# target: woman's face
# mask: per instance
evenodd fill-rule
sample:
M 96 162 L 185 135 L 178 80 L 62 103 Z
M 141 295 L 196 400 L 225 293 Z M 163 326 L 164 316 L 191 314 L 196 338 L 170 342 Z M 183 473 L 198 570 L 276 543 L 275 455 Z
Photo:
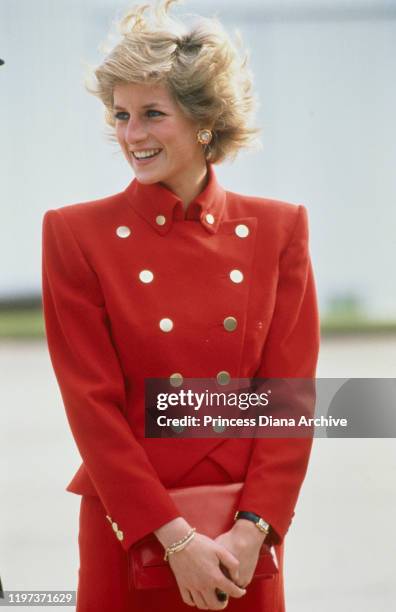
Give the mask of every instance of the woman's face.
M 143 183 L 162 182 L 171 188 L 182 183 L 194 171 L 200 172 L 206 163 L 202 146 L 197 140 L 196 135 L 198 127 L 191 119 L 187 118 L 175 102 L 164 84 L 150 84 L 120 83 L 115 86 L 113 91 L 114 101 L 113 112 L 116 124 L 116 137 L 128 162 L 133 168 L 136 178 Z M 152 158 L 139 160 L 134 156 L 134 152 L 155 150 L 161 151 Z

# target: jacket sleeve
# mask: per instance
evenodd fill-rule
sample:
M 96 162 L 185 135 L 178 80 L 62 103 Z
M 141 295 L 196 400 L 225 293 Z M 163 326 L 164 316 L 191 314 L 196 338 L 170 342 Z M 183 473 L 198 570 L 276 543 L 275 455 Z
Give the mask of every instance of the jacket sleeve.
M 134 542 L 180 515 L 142 447 L 135 437 L 123 413 L 126 401 L 124 378 L 112 340 L 103 296 L 98 279 L 79 246 L 62 211 L 56 209 L 46 211 L 43 218 L 42 235 L 42 295 L 44 319 L 48 348 L 72 433 L 84 463 L 108 515 L 114 525 L 115 534 L 126 551 Z
M 316 291 L 308 245 L 308 220 L 306 207 L 299 205 L 296 210 L 296 221 L 286 248 L 280 256 L 277 294 L 273 316 L 265 344 L 260 365 L 255 375 L 256 378 L 315 378 L 320 338 L 319 318 Z M 255 438 L 247 475 L 240 500 L 239 509 L 254 512 L 263 517 L 272 527 L 266 539 L 270 545 L 281 543 L 290 525 L 301 486 L 305 476 L 312 445 L 312 437 L 291 437 L 287 438 Z

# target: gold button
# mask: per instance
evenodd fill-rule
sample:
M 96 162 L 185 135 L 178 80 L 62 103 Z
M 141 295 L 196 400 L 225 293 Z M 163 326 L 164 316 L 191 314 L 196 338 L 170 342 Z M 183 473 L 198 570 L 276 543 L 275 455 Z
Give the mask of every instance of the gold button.
M 131 233 L 131 231 L 129 227 L 125 226 L 119 226 L 118 228 L 117 226 L 116 232 L 117 236 L 121 238 L 125 238 L 129 236 Z
M 116 533 L 116 537 L 117 535 L 118 540 L 122 541 L 124 537 L 123 532 L 121 530 L 117 530 Z
M 243 278 L 243 274 L 240 270 L 236 269 L 235 269 L 230 272 L 230 278 L 234 283 L 238 283 L 242 282 Z
M 173 326 L 173 322 L 171 319 L 167 318 L 164 318 L 160 320 L 159 325 L 160 329 L 164 332 L 168 332 L 172 330 Z
M 183 382 L 183 376 L 179 373 L 174 373 L 169 377 L 170 381 L 170 384 L 175 387 L 181 386 Z
M 209 224 L 213 224 L 215 220 L 214 216 L 210 213 L 209 213 L 205 215 L 206 222 Z
M 237 320 L 235 317 L 229 316 L 230 317 L 226 317 L 223 322 L 224 328 L 228 331 L 234 331 L 237 327 Z
M 225 385 L 229 383 L 231 378 L 229 373 L 226 371 L 220 371 L 217 375 L 217 380 L 218 384 L 223 385 Z
M 149 270 L 142 270 L 139 274 L 139 278 L 141 282 L 146 283 L 151 283 L 154 277 L 153 273 Z
M 249 234 L 249 227 L 244 224 L 240 224 L 235 227 L 235 232 L 238 237 L 243 238 L 247 237 Z
M 156 218 L 156 223 L 161 226 L 163 226 L 166 222 L 166 217 L 163 215 L 158 215 Z
M 112 527 L 115 532 L 117 532 L 118 528 L 118 524 L 116 522 L 112 522 Z
M 173 424 L 171 426 L 172 430 L 176 433 L 182 433 L 184 431 L 185 427 L 186 426 Z
M 226 426 L 225 425 L 217 424 L 213 424 L 212 426 L 213 430 L 217 433 L 219 433 L 223 432 L 226 428 Z

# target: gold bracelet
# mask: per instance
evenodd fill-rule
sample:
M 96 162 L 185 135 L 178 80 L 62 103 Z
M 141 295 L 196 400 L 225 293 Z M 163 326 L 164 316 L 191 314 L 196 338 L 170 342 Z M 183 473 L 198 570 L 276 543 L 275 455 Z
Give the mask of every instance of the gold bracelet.
M 173 553 L 182 550 L 193 538 L 195 536 L 196 528 L 194 527 L 195 528 L 191 528 L 187 534 L 181 540 L 177 541 L 166 548 L 164 559 L 166 561 L 168 560 L 168 556 Z
M 182 539 L 172 544 L 168 547 L 167 548 L 165 553 L 164 560 L 166 561 L 169 555 L 173 553 L 183 549 L 188 542 L 193 538 L 195 534 L 196 528 L 192 528 Z
M 189 537 L 190 537 L 191 533 L 195 531 L 196 528 L 191 528 L 185 536 L 178 541 L 175 542 L 168 546 L 170 547 L 167 548 L 172 548 L 177 546 L 182 543 Z
M 191 537 L 178 546 L 179 547 L 168 548 L 164 556 L 164 560 L 167 561 L 170 555 L 176 552 L 183 550 L 188 543 L 194 536 L 194 534 L 191 534 Z
M 193 532 L 189 538 L 188 538 L 182 543 L 178 545 L 168 549 L 168 556 L 173 553 L 176 552 L 183 550 L 188 543 L 189 542 L 193 539 L 194 535 L 194 533 Z

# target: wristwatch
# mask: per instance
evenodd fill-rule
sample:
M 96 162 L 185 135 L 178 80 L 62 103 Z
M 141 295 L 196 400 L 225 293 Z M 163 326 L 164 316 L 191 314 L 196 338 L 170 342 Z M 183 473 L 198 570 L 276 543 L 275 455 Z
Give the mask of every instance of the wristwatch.
M 234 521 L 241 519 L 246 519 L 252 521 L 260 531 L 268 535 L 270 529 L 270 525 L 262 518 L 258 515 L 252 512 L 244 511 L 236 511 L 234 517 Z

